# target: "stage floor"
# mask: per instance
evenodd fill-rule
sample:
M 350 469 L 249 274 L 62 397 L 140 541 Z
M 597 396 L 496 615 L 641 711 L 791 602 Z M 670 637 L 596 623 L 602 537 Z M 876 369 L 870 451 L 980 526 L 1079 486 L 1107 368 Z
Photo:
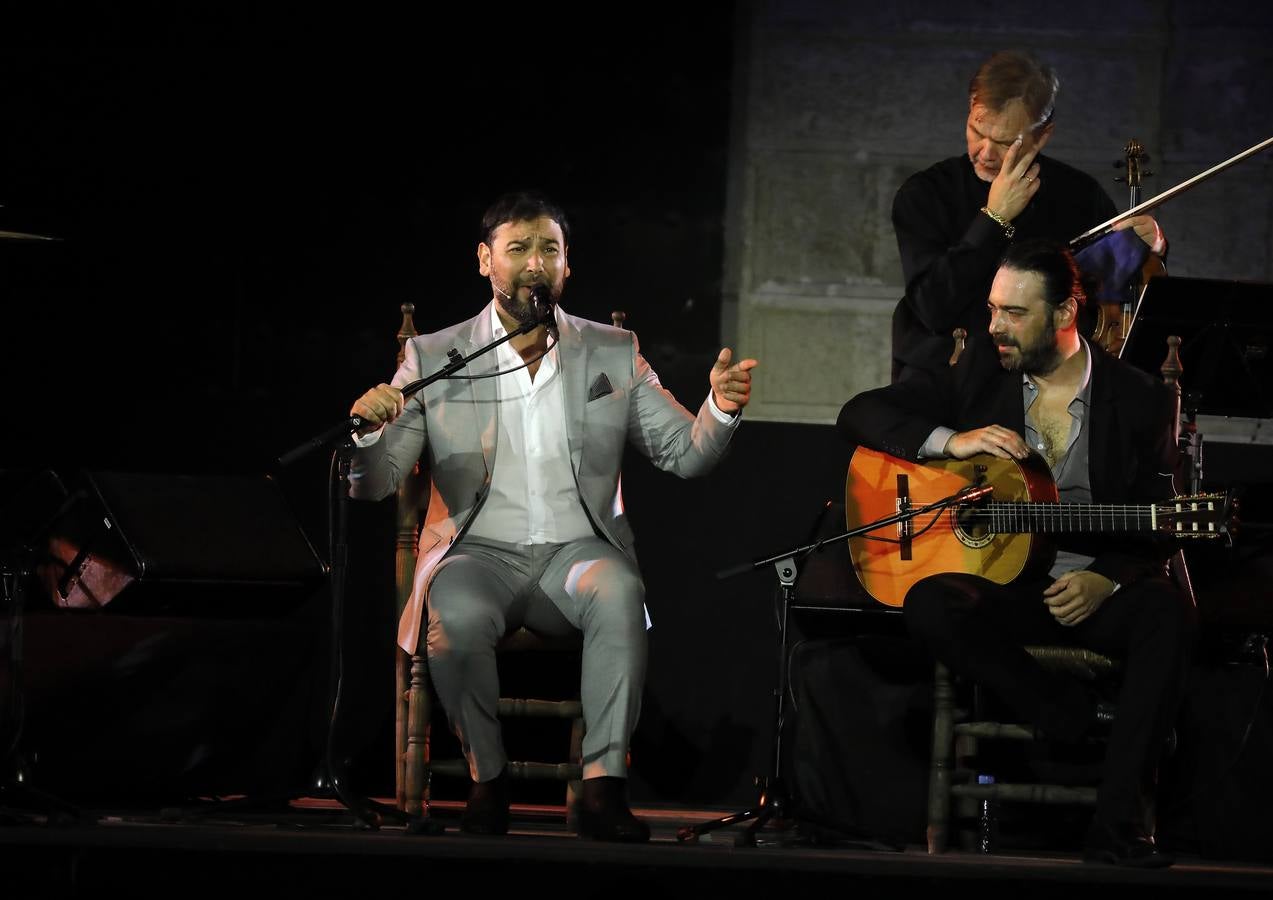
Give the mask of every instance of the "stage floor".
M 845 842 L 810 845 L 793 829 L 764 829 L 757 846 L 735 846 L 742 825 L 731 825 L 686 844 L 676 840 L 678 827 L 711 820 L 733 811 L 674 808 L 636 810 L 652 825 L 653 839 L 648 845 L 616 845 L 580 840 L 566 829 L 562 807 L 513 806 L 513 829 L 507 837 L 472 837 L 457 832 L 455 804 L 437 804 L 436 816 L 447 827 L 442 835 L 409 834 L 402 826 L 362 827 L 340 806 L 325 801 L 303 801 L 272 813 L 219 809 L 213 814 L 179 816 L 99 810 L 85 813 L 77 824 L 48 825 L 17 816 L 0 827 L 3 897 L 229 897 L 236 893 L 284 890 L 315 896 L 343 896 L 355 891 L 475 890 L 513 896 L 645 898 L 809 895 L 809 891 L 863 891 L 867 897 L 929 888 L 970 889 L 982 896 L 1074 896 L 1128 896 L 1203 891 L 1211 896 L 1273 891 L 1273 866 L 1181 858 L 1173 868 L 1148 872 L 1082 863 L 1074 854 L 974 854 L 959 851 L 933 857 L 917 846 L 895 850 Z

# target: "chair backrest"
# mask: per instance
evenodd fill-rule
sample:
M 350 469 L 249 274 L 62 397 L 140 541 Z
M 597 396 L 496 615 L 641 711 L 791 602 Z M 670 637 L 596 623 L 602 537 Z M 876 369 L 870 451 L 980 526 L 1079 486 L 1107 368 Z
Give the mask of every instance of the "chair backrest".
M 1160 369 L 1164 382 L 1174 389 L 1175 397 L 1174 431 L 1172 435 L 1178 446 L 1191 442 L 1191 436 L 1196 432 L 1196 423 L 1182 418 L 1180 377 L 1184 371 L 1179 352 L 1182 338 L 1170 334 L 1166 338 L 1167 349 L 1166 355 Z M 1179 547 L 1168 561 L 1168 570 L 1178 589 L 1185 593 L 1196 608 L 1197 603 L 1183 548 Z M 1177 473 L 1177 488 L 1183 487 L 1191 493 L 1197 492 L 1199 485 L 1193 483 L 1192 477 L 1182 481 L 1184 473 Z M 1182 456 L 1182 464 L 1187 464 L 1187 456 Z
M 418 461 L 403 478 L 397 491 L 395 574 L 395 592 L 397 609 L 400 614 L 408 602 L 413 587 L 419 533 L 429 503 L 428 482 L 421 471 L 421 466 Z M 398 343 L 397 366 L 401 365 L 405 357 L 405 344 L 418 334 L 413 319 L 414 303 L 403 303 L 400 307 L 403 317 L 397 336 Z

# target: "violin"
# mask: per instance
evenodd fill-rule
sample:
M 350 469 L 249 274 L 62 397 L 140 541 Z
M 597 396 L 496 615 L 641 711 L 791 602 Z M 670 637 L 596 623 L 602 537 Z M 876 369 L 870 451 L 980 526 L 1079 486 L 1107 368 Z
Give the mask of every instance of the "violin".
M 1124 290 L 1125 297 L 1119 302 L 1104 302 L 1097 304 L 1095 325 L 1091 337 L 1094 342 L 1113 355 L 1118 355 L 1125 341 L 1134 316 L 1134 303 L 1144 285 L 1152 278 L 1167 275 L 1164 261 L 1157 254 L 1149 253 L 1138 277 L 1133 278 Z M 1129 196 L 1128 210 L 1133 210 L 1141 204 L 1142 176 L 1154 174 L 1143 170 L 1143 165 L 1150 160 L 1143 146 L 1137 139 L 1131 138 L 1124 149 L 1124 158 L 1114 164 L 1119 167 L 1125 167 L 1127 174 L 1114 180 L 1128 184 Z
M 1119 223 L 1135 216 L 1145 213 L 1230 167 L 1266 149 L 1273 148 L 1273 137 L 1270 137 L 1143 202 L 1139 200 L 1140 192 L 1141 164 L 1149 159 L 1140 143 L 1132 139 L 1125 152 L 1125 159 L 1115 165 L 1126 165 L 1131 202 L 1130 208 L 1071 240 L 1070 249 L 1075 252 L 1111 233 Z M 1150 254 L 1140 273 L 1140 284 L 1128 289 L 1126 302 L 1098 304 L 1097 322 L 1092 334 L 1093 341 L 1116 355 L 1121 348 L 1136 312 L 1132 299 L 1138 297 L 1139 287 L 1155 276 L 1165 274 L 1165 266 L 1155 254 Z

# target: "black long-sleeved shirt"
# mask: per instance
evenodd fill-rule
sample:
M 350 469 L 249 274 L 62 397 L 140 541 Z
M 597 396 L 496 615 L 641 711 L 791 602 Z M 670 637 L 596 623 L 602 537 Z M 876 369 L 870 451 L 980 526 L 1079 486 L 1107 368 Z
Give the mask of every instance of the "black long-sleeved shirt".
M 989 328 L 986 300 L 999 260 L 1009 244 L 1002 227 L 979 210 L 987 203 L 990 184 L 979 179 L 966 155 L 946 159 L 906 179 L 894 198 L 893 219 L 907 290 L 894 312 L 892 353 L 894 381 L 907 366 L 936 370 L 946 367 L 953 350 L 952 330 L 964 327 L 970 337 Z M 1023 212 L 1012 223 L 1015 227 L 1014 241 L 1043 237 L 1067 242 L 1117 214 L 1112 200 L 1092 177 L 1072 167 L 1040 154 L 1040 188 Z

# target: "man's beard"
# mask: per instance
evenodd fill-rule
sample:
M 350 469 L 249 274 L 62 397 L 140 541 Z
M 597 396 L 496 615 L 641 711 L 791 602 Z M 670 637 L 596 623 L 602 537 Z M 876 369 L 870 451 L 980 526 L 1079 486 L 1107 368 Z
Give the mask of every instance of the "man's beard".
M 993 338 L 997 347 L 1017 347 L 1018 355 L 1010 360 L 1001 354 L 998 361 L 1005 370 L 1016 372 L 1023 371 L 1027 374 L 1045 376 L 1055 371 L 1062 361 L 1057 344 L 1055 327 L 1050 321 L 1048 326 L 1036 340 L 1030 341 L 1028 347 L 1022 347 L 1020 341 L 1002 336 Z
M 538 319 L 537 313 L 529 298 L 521 301 L 518 297 L 518 289 L 509 285 L 501 285 L 493 277 L 491 280 L 494 287 L 497 301 L 501 309 L 511 318 L 520 325 L 528 325 L 537 323 Z

